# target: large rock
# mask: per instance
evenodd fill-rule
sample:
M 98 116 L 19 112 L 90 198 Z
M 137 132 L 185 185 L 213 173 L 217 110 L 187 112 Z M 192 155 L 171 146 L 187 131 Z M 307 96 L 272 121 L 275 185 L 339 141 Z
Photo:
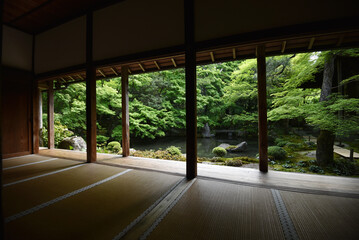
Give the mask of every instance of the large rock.
M 242 142 L 237 145 L 232 145 L 225 143 L 220 144 L 218 147 L 221 147 L 226 149 L 228 153 L 229 152 L 243 152 L 247 150 L 247 146 L 248 146 L 247 142 L 244 141 Z
M 229 152 L 242 152 L 247 150 L 247 147 L 248 145 L 246 141 L 244 141 L 238 144 L 239 145 L 232 146 L 226 149 Z
M 67 149 L 83 151 L 86 150 L 87 146 L 86 143 L 82 137 L 76 136 L 71 136 L 73 137 L 68 137 L 63 139 L 60 143 L 58 147 L 58 148 L 63 149 Z

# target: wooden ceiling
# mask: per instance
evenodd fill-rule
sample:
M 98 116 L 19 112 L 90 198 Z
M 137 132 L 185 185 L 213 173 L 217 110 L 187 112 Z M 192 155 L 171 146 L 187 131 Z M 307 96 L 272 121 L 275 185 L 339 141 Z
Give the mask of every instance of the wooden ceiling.
M 307 52 L 319 51 L 350 47 L 359 47 L 359 31 L 352 31 L 348 32 L 343 32 L 327 34 L 305 36 L 293 38 L 280 39 L 273 41 L 251 43 L 214 49 L 203 50 L 198 52 L 196 57 L 198 66 L 199 65 L 253 58 L 256 58 L 256 47 L 261 44 L 264 44 L 266 48 L 266 55 L 269 56 Z M 96 71 L 97 79 L 106 79 L 120 76 L 121 72 L 121 65 L 125 64 L 129 66 L 129 74 L 136 74 L 152 72 L 162 70 L 166 70 L 184 67 L 185 63 L 185 57 L 184 53 L 178 53 L 165 56 L 153 57 L 140 59 L 131 61 L 120 62 L 104 65 L 98 65 Z M 86 75 L 85 69 L 72 71 L 61 74 L 56 74 L 53 76 L 48 76 L 38 79 L 40 83 L 50 80 L 54 80 L 60 88 L 72 83 L 76 83 L 85 81 Z
M 115 0 L 4 0 L 4 6 L 3 19 L 5 24 L 31 34 L 36 34 L 44 31 L 84 14 L 90 9 L 98 9 L 107 6 L 116 2 L 120 2 L 121 0 L 113 1 Z

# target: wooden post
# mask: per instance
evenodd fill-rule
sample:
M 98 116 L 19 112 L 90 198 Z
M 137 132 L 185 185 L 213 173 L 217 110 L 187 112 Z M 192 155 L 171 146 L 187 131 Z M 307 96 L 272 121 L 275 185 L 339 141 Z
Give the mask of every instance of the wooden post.
M 196 58 L 195 41 L 194 18 L 194 0 L 184 0 L 185 28 L 185 64 L 186 98 L 186 175 L 187 179 L 194 179 L 197 175 L 197 101 L 196 97 L 197 92 L 196 79 Z
M 96 124 L 96 69 L 93 63 L 93 12 L 87 14 L 86 29 L 86 115 L 87 137 L 87 163 L 96 162 L 97 152 L 96 133 L 97 129 Z
M 266 90 L 266 66 L 265 51 L 265 47 L 262 45 L 257 47 L 257 65 L 258 87 L 258 121 L 259 143 L 259 168 L 261 172 L 268 172 L 268 151 L 267 128 L 267 113 Z
M 2 136 L 2 119 L 3 115 L 2 110 L 2 90 L 3 92 L 2 85 L 3 80 L 2 69 L 2 52 L 3 32 L 3 9 L 4 1 L 0 0 L 0 117 L 0 168 L 0 239 L 5 239 L 4 226 L 3 203 L 3 192 L 2 181 L 3 175 L 2 177 L 3 167 L 3 160 L 2 141 L 3 141 Z
M 122 89 L 122 157 L 126 157 L 130 155 L 130 143 L 129 122 L 129 105 L 128 84 L 128 66 L 121 66 L 121 77 L 122 85 L 121 83 Z
M 39 152 L 40 132 L 40 125 L 39 127 L 40 121 L 40 109 L 39 104 L 40 106 L 40 102 L 39 100 L 41 96 L 41 92 L 38 86 L 36 79 L 33 79 L 32 90 L 32 153 L 34 154 L 38 154 Z
M 47 93 L 48 99 L 47 103 L 48 105 L 48 114 L 47 118 L 48 122 L 48 148 L 51 149 L 55 148 L 54 137 L 54 97 L 53 82 L 51 79 L 48 84 L 48 95 Z

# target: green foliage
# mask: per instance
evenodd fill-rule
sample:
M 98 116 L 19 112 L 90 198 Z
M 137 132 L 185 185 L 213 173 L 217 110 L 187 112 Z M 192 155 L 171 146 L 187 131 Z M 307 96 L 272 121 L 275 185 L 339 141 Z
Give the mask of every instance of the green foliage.
M 226 149 L 225 149 L 221 147 L 215 147 L 214 149 L 213 147 L 212 153 L 216 155 L 214 156 L 220 157 L 224 157 L 227 153 Z
M 169 154 L 174 155 L 182 155 L 181 151 L 178 147 L 172 146 L 168 147 L 166 150 Z
M 271 146 L 269 147 L 268 148 L 268 155 L 270 159 L 277 160 L 282 160 L 286 158 L 287 157 L 287 153 L 282 147 L 276 146 Z
M 231 160 L 227 160 L 225 163 L 225 165 L 230 166 L 239 167 L 243 165 L 242 161 L 239 159 L 229 159 Z
M 146 151 L 141 151 L 137 150 L 131 153 L 132 156 L 139 157 L 148 158 L 163 159 L 181 161 L 185 161 L 186 159 L 182 154 L 180 155 L 173 155 L 171 154 L 167 151 L 162 150 L 152 151 L 154 150 Z
M 67 137 L 73 136 L 74 134 L 73 132 L 68 129 L 66 125 L 62 125 L 57 119 L 54 123 L 54 137 L 55 147 L 57 147 L 62 140 Z M 42 129 L 42 133 L 41 138 L 42 136 L 44 146 L 47 146 L 48 144 L 48 138 L 47 123 L 43 122 L 45 123 Z M 44 118 L 47 118 L 47 116 L 48 115 L 44 114 Z
M 111 151 L 112 152 L 116 153 L 120 153 L 122 151 L 121 144 L 117 141 L 111 141 L 113 142 L 109 142 L 107 145 L 107 149 Z
M 316 165 L 312 165 L 309 167 L 309 171 L 316 173 L 324 174 L 324 170 L 320 167 Z

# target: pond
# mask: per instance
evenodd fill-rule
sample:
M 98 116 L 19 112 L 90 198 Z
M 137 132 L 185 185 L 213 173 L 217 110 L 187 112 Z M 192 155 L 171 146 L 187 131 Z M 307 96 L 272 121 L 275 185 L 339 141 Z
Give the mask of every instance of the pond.
M 185 153 L 186 145 L 186 141 L 185 137 L 165 137 L 152 140 L 147 140 L 132 138 L 131 141 L 131 148 L 138 150 L 154 150 L 165 149 L 170 146 L 175 146 L 180 148 L 182 153 Z M 210 138 L 197 138 L 197 151 L 198 157 L 215 157 L 211 150 L 216 147 L 222 143 L 227 143 L 232 145 L 236 145 L 244 141 L 243 139 L 227 138 L 227 139 L 215 137 Z M 247 151 L 240 153 L 228 153 L 227 157 L 233 157 L 242 156 L 255 157 L 258 152 L 258 141 L 254 140 L 246 140 L 248 144 Z

